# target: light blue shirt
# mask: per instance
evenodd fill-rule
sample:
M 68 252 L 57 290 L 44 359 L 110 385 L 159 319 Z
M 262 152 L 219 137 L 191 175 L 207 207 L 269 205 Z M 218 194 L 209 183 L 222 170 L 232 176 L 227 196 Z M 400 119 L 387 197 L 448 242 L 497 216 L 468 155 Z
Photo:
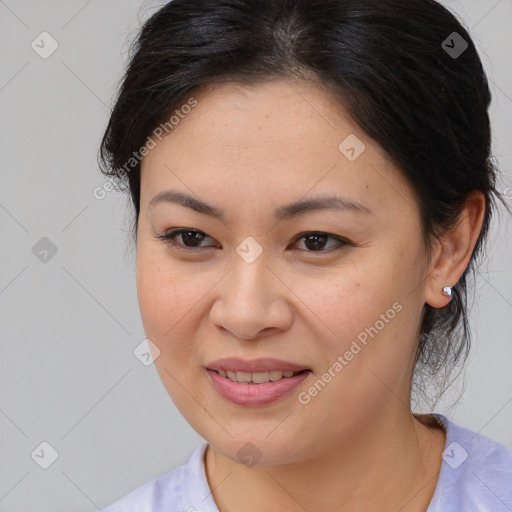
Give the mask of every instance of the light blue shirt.
M 438 419 L 446 428 L 446 442 L 440 474 L 434 495 L 426 512 L 512 512 L 512 450 L 487 437 L 454 424 L 443 415 L 436 413 Z M 195 450 L 186 464 L 172 469 L 144 484 L 103 510 L 103 512 L 219 512 L 211 494 L 207 481 L 203 457 L 208 443 L 204 442 Z

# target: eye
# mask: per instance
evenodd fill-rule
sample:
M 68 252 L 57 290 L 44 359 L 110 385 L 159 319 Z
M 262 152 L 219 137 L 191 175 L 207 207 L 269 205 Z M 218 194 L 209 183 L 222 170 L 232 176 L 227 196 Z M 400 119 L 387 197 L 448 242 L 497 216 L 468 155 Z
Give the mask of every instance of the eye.
M 205 248 L 205 246 L 197 245 L 200 243 L 206 238 L 210 238 L 204 233 L 197 230 L 185 228 L 179 228 L 181 229 L 172 230 L 155 238 L 162 239 L 167 244 L 180 249 L 189 250 L 194 250 L 194 248 Z M 181 243 L 177 242 L 176 237 L 181 237 Z
M 172 230 L 162 235 L 155 237 L 163 240 L 167 244 L 180 249 L 192 251 L 196 249 L 203 249 L 215 247 L 215 245 L 199 245 L 206 239 L 213 239 L 201 231 L 187 228 L 179 228 L 181 229 Z M 299 241 L 305 240 L 306 249 L 300 249 L 309 252 L 332 252 L 325 250 L 326 242 L 330 240 L 335 242 L 334 246 L 336 250 L 336 244 L 340 248 L 351 243 L 340 237 L 326 233 L 313 231 L 311 232 L 305 232 L 300 234 L 295 238 L 293 243 L 295 244 Z M 326 247 L 330 250 L 333 246 L 331 243 L 331 247 Z
M 338 249 L 350 243 L 340 237 L 326 233 L 320 232 L 305 232 L 307 233 L 302 233 L 295 238 L 295 241 L 299 241 L 306 240 L 305 245 L 308 249 L 307 252 L 332 252 L 325 250 L 325 245 L 327 240 L 334 240 L 338 245 Z

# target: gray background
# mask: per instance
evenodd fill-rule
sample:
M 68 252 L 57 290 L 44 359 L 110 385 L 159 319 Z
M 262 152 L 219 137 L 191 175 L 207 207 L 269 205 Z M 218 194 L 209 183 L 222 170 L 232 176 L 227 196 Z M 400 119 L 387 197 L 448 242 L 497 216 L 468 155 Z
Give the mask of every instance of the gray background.
M 135 255 L 127 242 L 131 213 L 127 196 L 112 191 L 99 201 L 92 192 L 105 183 L 96 165 L 96 155 L 116 86 L 126 63 L 128 44 L 142 21 L 164 2 L 96 0 L 64 1 L 0 0 L 1 73 L 0 78 L 0 221 L 2 240 L 0 280 L 0 323 L 2 331 L 0 373 L 0 510 L 12 512 L 85 512 L 98 510 L 155 476 L 186 461 L 201 439 L 179 415 L 159 380 L 155 367 L 142 364 L 132 353 L 145 337 L 139 314 L 135 284 Z M 492 229 L 488 258 L 480 268 L 473 311 L 474 345 L 466 373 L 465 395 L 451 408 L 464 384 L 460 378 L 436 410 L 450 415 L 454 421 L 512 447 L 512 306 L 511 219 L 501 212 Z M 448 0 L 443 3 L 459 14 L 475 39 L 491 82 L 494 153 L 505 177 L 500 187 L 512 204 L 512 76 L 510 64 L 512 53 L 512 0 Z M 43 30 L 49 32 L 60 46 L 51 56 L 43 60 L 30 46 Z M 46 440 L 59 454 L 48 470 L 39 466 L 51 453 L 39 444 Z M 47 247 L 49 239 L 58 252 L 35 255 Z

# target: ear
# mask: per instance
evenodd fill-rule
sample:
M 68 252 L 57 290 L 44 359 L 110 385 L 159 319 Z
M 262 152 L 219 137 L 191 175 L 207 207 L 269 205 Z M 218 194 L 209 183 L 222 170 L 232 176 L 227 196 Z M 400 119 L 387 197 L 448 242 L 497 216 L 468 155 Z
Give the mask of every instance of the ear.
M 481 191 L 474 191 L 469 194 L 459 218 L 455 226 L 443 235 L 441 239 L 436 242 L 437 246 L 432 259 L 427 280 L 425 302 L 431 306 L 437 308 L 445 307 L 450 301 L 450 297 L 444 296 L 442 292 L 445 286 L 454 286 L 459 280 L 468 265 L 482 227 L 485 211 L 485 197 Z

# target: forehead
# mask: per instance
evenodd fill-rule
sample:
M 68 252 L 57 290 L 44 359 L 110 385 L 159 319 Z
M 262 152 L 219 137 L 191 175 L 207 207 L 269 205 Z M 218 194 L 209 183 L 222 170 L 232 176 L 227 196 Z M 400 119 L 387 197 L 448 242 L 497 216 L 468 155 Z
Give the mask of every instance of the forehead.
M 329 192 L 337 192 L 361 202 L 365 199 L 382 206 L 393 201 L 411 200 L 407 183 L 381 147 L 368 137 L 335 98 L 313 84 L 281 80 L 253 86 L 229 83 L 210 86 L 198 90 L 192 96 L 196 103 L 194 107 L 181 115 L 178 123 L 142 160 L 141 206 L 148 203 L 154 195 L 166 188 L 178 189 L 204 197 L 224 197 L 234 204 L 238 201 L 241 206 L 266 202 L 273 204 L 296 200 L 310 193 L 314 195 Z M 361 153 L 352 161 L 339 149 L 345 140 L 365 144 L 356 148 Z

